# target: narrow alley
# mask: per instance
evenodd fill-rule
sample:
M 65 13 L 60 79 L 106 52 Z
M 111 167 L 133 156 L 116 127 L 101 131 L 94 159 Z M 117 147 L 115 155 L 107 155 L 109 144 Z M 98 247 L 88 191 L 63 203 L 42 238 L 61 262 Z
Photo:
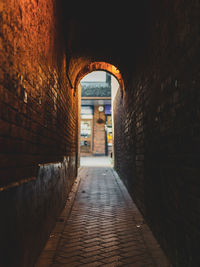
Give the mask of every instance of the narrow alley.
M 162 260 L 166 257 L 172 267 L 200 267 L 199 245 L 200 241 L 200 70 L 199 62 L 200 54 L 200 0 L 138 0 L 116 3 L 97 1 L 88 6 L 86 1 L 47 0 L 0 0 L 0 215 L 0 267 L 34 267 L 36 263 L 54 267 L 78 265 L 93 266 L 121 266 L 165 267 L 170 265 Z M 90 157 L 90 164 L 81 156 Z
M 54 230 L 50 236 L 50 238 L 35 267 L 54 267 L 58 266 L 69 267 L 81 266 L 90 267 L 100 266 L 104 267 L 115 267 L 120 266 L 129 267 L 171 267 L 160 247 L 150 231 L 117 174 L 109 164 L 110 158 L 94 157 L 91 162 L 91 158 L 81 158 L 83 167 L 81 167 L 79 176 L 80 182 L 72 209 L 68 218 L 66 209 L 62 212 L 61 221 L 59 220 Z

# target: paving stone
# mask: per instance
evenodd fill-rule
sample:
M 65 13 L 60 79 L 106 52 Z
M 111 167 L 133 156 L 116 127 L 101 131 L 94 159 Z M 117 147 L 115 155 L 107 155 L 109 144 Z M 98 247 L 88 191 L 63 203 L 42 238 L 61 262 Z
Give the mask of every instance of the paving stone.
M 90 247 L 86 247 L 82 249 L 86 252 L 89 252 L 98 250 L 102 249 L 102 247 L 97 245 Z
M 97 237 L 89 239 L 84 240 L 84 243 L 89 243 L 98 242 L 102 239 L 98 238 L 95 238 Z
M 104 263 L 103 267 L 116 267 L 123 266 L 125 265 L 121 262 L 119 260 L 116 264 L 116 262 L 105 264 Z M 132 267 L 133 267 L 133 266 L 132 265 Z M 149 266 L 148 265 L 148 267 L 149 267 Z
M 94 267 L 103 266 L 102 263 L 102 262 L 95 261 L 95 262 L 90 263 L 82 265 L 79 266 L 88 267 Z
M 102 260 L 102 262 L 107 263 L 117 263 L 120 259 L 121 257 L 117 255 L 118 256 L 113 256 Z
M 108 248 L 106 247 L 111 247 L 115 245 L 118 245 L 120 243 L 117 241 L 113 241 L 109 242 L 105 242 L 102 246 Z
M 80 255 L 86 258 L 89 257 L 91 257 L 97 255 L 101 255 L 101 253 L 100 252 L 95 250 L 95 251 L 88 252 L 82 251 Z
M 61 257 L 60 255 L 56 257 L 55 263 L 63 265 L 62 264 L 76 263 L 79 262 L 80 258 L 79 256 L 70 257 L 64 258 L 66 257 Z
M 90 257 L 83 258 L 79 261 L 82 263 L 89 263 L 96 262 L 96 261 L 104 259 L 104 257 L 99 255 L 94 255 Z
M 97 246 L 101 244 L 101 242 L 99 241 L 95 241 L 95 242 L 88 243 L 84 243 L 81 245 L 85 248 L 88 248 Z
M 106 258 L 109 257 L 115 256 L 119 255 L 119 251 L 115 250 L 113 251 L 100 253 L 102 254 L 99 254 Z
M 115 245 L 116 246 L 113 246 L 101 249 L 101 252 L 109 252 L 115 250 L 119 250 L 119 247 Z

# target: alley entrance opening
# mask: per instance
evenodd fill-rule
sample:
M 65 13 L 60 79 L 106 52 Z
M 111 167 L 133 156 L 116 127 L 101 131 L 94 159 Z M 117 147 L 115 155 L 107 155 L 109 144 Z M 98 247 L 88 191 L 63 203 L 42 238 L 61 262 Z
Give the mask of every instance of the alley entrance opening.
M 91 161 L 91 164 L 98 164 L 92 157 L 97 156 L 101 156 L 102 158 L 99 164 L 103 163 L 107 165 L 111 163 L 103 157 L 107 157 L 112 158 L 113 154 L 113 132 L 114 128 L 112 115 L 113 115 L 112 109 L 114 98 L 119 87 L 119 83 L 115 77 L 106 71 L 98 70 L 99 71 L 94 71 L 88 74 L 80 81 L 81 91 L 81 97 L 80 120 L 80 157 L 88 157 L 87 162 L 83 159 L 81 160 L 81 164 L 88 164 L 88 160 Z

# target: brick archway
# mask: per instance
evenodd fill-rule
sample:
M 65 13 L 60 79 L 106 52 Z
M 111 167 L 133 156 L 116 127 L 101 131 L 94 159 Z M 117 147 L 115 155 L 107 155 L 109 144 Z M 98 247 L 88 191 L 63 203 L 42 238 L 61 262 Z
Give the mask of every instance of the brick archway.
M 114 76 L 118 81 L 120 85 L 120 87 L 123 93 L 124 93 L 124 82 L 121 74 L 119 70 L 113 65 L 109 63 L 103 62 L 93 62 L 84 66 L 77 75 L 75 81 L 75 85 L 74 87 L 76 92 L 76 90 L 82 78 L 88 74 L 94 71 L 100 70 L 108 72 Z

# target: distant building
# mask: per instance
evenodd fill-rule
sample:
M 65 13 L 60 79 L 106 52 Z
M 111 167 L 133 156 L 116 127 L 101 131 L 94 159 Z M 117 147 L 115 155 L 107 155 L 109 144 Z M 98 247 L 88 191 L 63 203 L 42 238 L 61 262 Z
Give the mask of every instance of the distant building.
M 110 155 L 112 148 L 112 130 L 111 97 L 111 75 L 105 72 L 105 75 L 101 74 L 101 78 L 96 77 L 95 81 L 91 81 L 87 79 L 83 79 L 81 82 L 81 88 L 82 86 L 81 95 L 81 136 L 80 147 L 82 156 L 87 155 Z

